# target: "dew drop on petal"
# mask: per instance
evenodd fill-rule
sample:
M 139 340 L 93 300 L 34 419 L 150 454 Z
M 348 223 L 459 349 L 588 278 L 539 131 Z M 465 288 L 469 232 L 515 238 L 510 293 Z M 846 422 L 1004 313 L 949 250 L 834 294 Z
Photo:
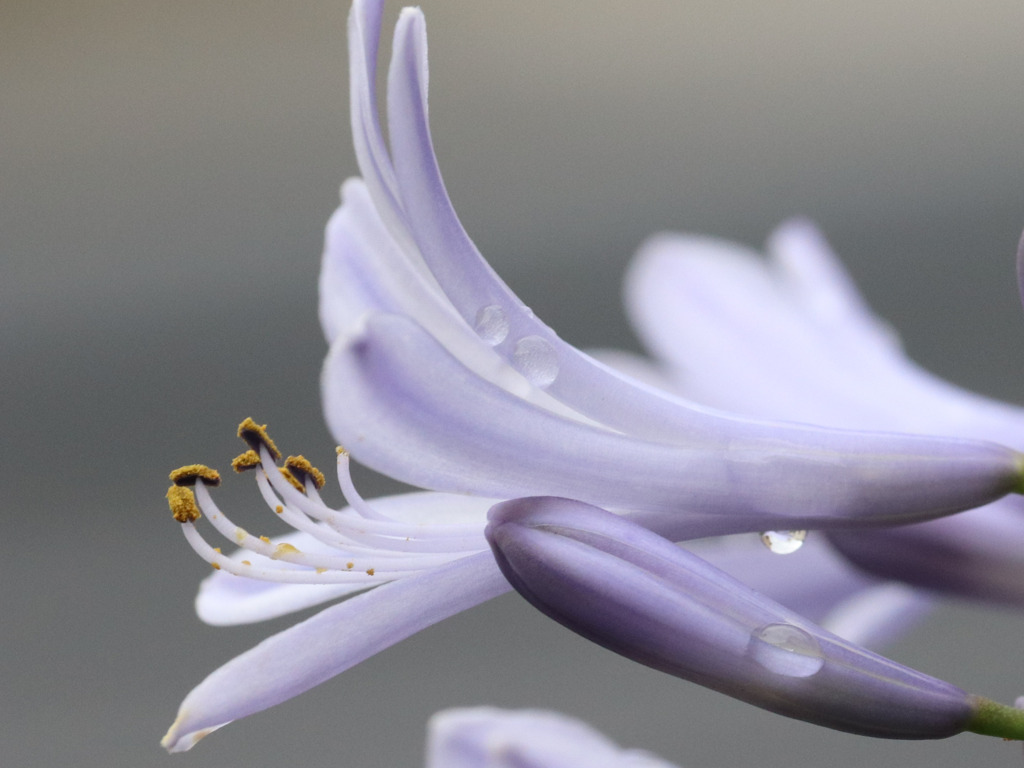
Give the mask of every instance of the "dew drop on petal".
M 532 335 L 521 338 L 517 342 L 512 357 L 512 365 L 532 384 L 540 388 L 544 388 L 550 385 L 556 378 L 559 370 L 556 352 L 549 342 L 539 336 Z
M 509 332 L 509 324 L 505 312 L 499 305 L 487 305 L 478 311 L 475 319 L 474 330 L 483 341 L 491 346 L 496 346 L 506 339 Z
M 807 535 L 807 530 L 792 530 L 790 531 L 768 531 L 761 533 L 761 539 L 764 545 L 773 553 L 782 555 L 794 553 L 801 548 Z
M 818 642 L 807 632 L 795 626 L 784 623 L 772 623 L 754 630 L 751 635 L 747 650 L 747 655 L 769 671 L 790 677 L 808 677 L 818 672 L 824 666 L 824 659 Z

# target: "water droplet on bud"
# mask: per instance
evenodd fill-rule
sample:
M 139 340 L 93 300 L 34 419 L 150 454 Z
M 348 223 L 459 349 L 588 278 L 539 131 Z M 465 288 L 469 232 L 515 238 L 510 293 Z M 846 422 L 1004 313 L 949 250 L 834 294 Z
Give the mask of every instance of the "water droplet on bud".
M 782 623 L 772 623 L 753 630 L 746 652 L 752 659 L 771 672 L 791 677 L 808 677 L 818 672 L 824 665 L 824 659 L 818 642 L 807 632 L 793 625 Z
M 807 530 L 792 530 L 790 531 L 768 531 L 761 533 L 761 539 L 764 545 L 773 553 L 782 555 L 794 553 L 801 548 L 807 535 Z

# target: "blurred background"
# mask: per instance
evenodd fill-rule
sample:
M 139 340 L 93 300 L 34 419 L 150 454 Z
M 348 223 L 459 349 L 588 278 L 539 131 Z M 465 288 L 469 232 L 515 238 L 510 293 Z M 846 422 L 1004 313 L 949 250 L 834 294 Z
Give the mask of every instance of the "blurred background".
M 350 768 L 419 767 L 425 719 L 439 707 L 476 704 L 554 707 L 586 719 L 625 745 L 644 746 L 684 766 L 933 766 L 1019 764 L 1021 747 L 970 735 L 932 744 L 863 740 L 785 720 L 627 663 L 570 635 L 510 596 L 438 625 L 300 698 L 224 729 L 187 755 L 166 756 L 157 744 L 185 693 L 212 669 L 292 620 L 231 629 L 205 627 L 190 606 L 205 567 L 183 541 L 163 502 L 168 470 L 197 460 L 223 467 L 240 449 L 233 430 L 245 415 L 266 421 L 282 449 L 328 464 L 335 444 L 321 422 L 317 377 L 324 348 L 315 313 L 322 231 L 343 179 L 357 172 L 347 127 L 346 0 L 215 2 L 211 0 L 0 0 L 0 434 L 4 539 L 0 596 L 0 762 L 5 766 L 268 766 L 303 763 Z M 651 0 L 578 4 L 531 0 L 509 3 L 424 1 L 431 41 L 431 118 L 442 167 L 463 222 L 498 272 L 563 337 L 582 346 L 637 347 L 620 309 L 620 278 L 635 247 L 654 230 L 673 229 L 720 235 L 758 246 L 783 218 L 802 213 L 818 220 L 878 311 L 900 330 L 912 357 L 960 384 L 1018 402 L 1024 400 L 1024 327 L 1016 287 L 1013 256 L 1024 219 L 1023 5 L 1017 1 L 873 0 L 856 3 Z M 951 604 L 889 652 L 897 659 L 1004 702 L 1024 692 L 1020 616 Z M 265 512 L 249 479 L 229 479 L 218 497 L 243 520 Z M 367 496 L 396 487 L 364 472 L 357 481 Z

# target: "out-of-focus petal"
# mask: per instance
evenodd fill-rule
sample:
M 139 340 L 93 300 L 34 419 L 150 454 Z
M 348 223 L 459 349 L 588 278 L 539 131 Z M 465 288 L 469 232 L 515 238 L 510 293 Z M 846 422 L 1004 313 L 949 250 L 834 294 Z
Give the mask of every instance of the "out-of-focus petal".
M 445 710 L 434 715 L 429 722 L 426 768 L 677 768 L 651 754 L 635 750 L 623 750 L 602 734 L 584 723 L 560 713 L 537 710 L 510 711 L 486 707 Z
M 883 582 L 859 592 L 836 604 L 820 622 L 823 628 L 853 643 L 870 648 L 878 648 L 892 641 L 919 622 L 928 614 L 935 600 L 934 595 L 894 582 Z
M 258 712 L 306 691 L 388 647 L 441 620 L 494 597 L 510 589 L 487 551 L 409 578 L 393 582 L 326 609 L 312 617 L 269 638 L 212 673 L 185 697 L 175 721 L 161 743 L 171 752 L 186 751 L 208 733 L 236 719 Z
M 1015 489 L 1021 469 L 1017 453 L 993 444 L 912 436 L 833 431 L 739 420 L 724 420 L 715 436 L 680 434 L 676 445 L 643 440 L 565 419 L 533 406 L 472 374 L 416 324 L 401 316 L 370 315 L 359 335 L 336 341 L 327 358 L 322 381 L 327 422 L 334 435 L 370 467 L 421 487 L 504 498 L 535 494 L 569 496 L 616 509 L 722 516 L 721 533 L 751 529 L 749 524 L 798 528 L 928 518 L 984 503 Z
M 977 703 L 961 689 L 898 664 L 849 643 L 749 589 L 701 559 L 621 517 L 578 502 L 562 499 L 519 499 L 492 508 L 487 534 L 503 574 L 534 606 L 577 633 L 628 658 L 786 716 L 858 734 L 892 738 L 943 738 L 967 729 L 975 716 Z
M 701 403 L 756 417 L 797 421 L 854 429 L 891 430 L 987 439 L 1016 446 L 1024 444 L 1024 409 L 993 401 L 941 381 L 906 359 L 886 325 L 872 316 L 822 237 L 806 222 L 785 224 L 770 238 L 771 262 L 740 245 L 707 238 L 665 235 L 650 239 L 640 250 L 627 278 L 626 303 L 633 323 L 646 346 L 675 371 L 678 392 Z
M 821 532 L 812 532 L 797 553 L 781 556 L 772 552 L 762 543 L 759 536 L 747 534 L 686 543 L 684 547 L 707 562 L 760 593 L 811 620 L 820 623 L 827 617 L 836 605 L 878 585 L 881 581 L 854 567 L 831 547 Z
M 926 589 L 979 601 L 1024 606 L 1024 500 L 1012 497 L 957 516 L 925 524 L 872 531 L 830 532 L 828 537 L 841 553 L 860 567 L 881 578 L 894 579 Z

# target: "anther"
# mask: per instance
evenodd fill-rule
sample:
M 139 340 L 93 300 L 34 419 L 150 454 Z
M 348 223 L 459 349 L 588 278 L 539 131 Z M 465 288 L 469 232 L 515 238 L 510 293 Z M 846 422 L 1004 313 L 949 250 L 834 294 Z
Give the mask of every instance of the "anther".
M 287 467 L 278 467 L 279 471 L 282 477 L 297 490 L 303 493 L 305 492 L 305 488 L 298 478 L 297 479 Z
M 241 473 L 251 469 L 257 468 L 262 465 L 260 458 L 256 451 L 252 450 L 248 450 L 234 459 L 231 464 L 233 470 L 237 473 Z
M 275 460 L 281 459 L 281 454 L 268 434 L 266 425 L 258 425 L 250 418 L 246 418 L 238 427 L 238 437 L 247 443 L 251 449 L 258 454 L 261 447 L 265 447 Z
M 302 456 L 289 456 L 285 461 L 284 466 L 297 481 L 304 486 L 306 479 L 311 480 L 317 489 L 322 489 L 326 481 L 323 473 Z
M 192 487 L 199 481 L 208 486 L 219 486 L 221 479 L 219 472 L 209 467 L 199 464 L 193 464 L 180 467 L 174 470 L 170 473 L 169 478 L 174 485 Z
M 201 517 L 193 492 L 190 488 L 179 485 L 172 485 L 167 492 L 166 497 L 174 519 L 183 524 L 193 522 Z

